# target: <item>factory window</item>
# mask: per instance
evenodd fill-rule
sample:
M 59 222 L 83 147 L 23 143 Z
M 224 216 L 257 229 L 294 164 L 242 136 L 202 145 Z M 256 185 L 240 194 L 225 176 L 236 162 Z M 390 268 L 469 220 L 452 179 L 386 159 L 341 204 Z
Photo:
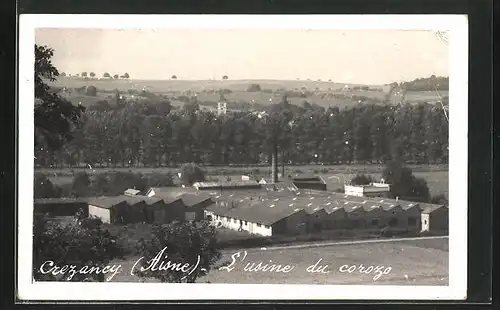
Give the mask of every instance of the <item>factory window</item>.
M 248 221 L 245 221 L 244 224 L 247 225 L 248 225 Z
M 416 222 L 416 218 L 415 217 L 411 217 L 409 218 L 408 219 L 408 225 L 411 226 L 415 226 L 417 221 Z
M 424 223 L 426 226 L 428 222 L 426 221 L 428 220 L 424 220 Z
M 397 218 L 392 218 L 389 222 L 389 226 L 393 227 L 398 226 L 398 222 Z

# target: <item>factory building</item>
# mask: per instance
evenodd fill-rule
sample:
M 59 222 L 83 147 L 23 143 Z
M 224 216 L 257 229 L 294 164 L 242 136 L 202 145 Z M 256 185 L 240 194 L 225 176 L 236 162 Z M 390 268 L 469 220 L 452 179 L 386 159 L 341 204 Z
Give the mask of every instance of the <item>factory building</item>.
M 367 197 L 388 197 L 390 190 L 390 185 L 383 183 L 371 183 L 366 185 L 359 185 L 345 184 L 344 189 L 345 194 L 350 196 Z

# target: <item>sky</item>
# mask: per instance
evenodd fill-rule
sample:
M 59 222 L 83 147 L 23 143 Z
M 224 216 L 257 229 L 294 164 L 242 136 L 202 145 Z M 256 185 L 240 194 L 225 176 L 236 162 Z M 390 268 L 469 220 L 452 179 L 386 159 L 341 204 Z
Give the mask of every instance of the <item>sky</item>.
M 62 72 L 74 74 L 82 72 L 95 72 L 98 77 L 105 72 L 121 74 L 128 72 L 133 79 L 168 79 L 175 74 L 179 79 L 196 80 L 220 79 L 225 74 L 231 79 L 274 79 L 287 80 L 306 79 L 365 84 L 384 84 L 396 81 L 406 81 L 431 75 L 448 76 L 448 47 L 432 31 L 416 30 L 352 30 L 312 29 L 176 29 L 172 28 L 154 29 L 103 29 L 37 28 L 35 35 L 35 43 L 54 48 L 53 64 Z

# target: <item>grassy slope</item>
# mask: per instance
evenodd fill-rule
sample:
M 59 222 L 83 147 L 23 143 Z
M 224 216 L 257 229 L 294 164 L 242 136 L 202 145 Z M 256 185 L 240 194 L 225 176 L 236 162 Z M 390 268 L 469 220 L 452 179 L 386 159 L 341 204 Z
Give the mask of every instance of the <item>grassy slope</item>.
M 353 284 L 364 285 L 368 284 L 403 285 L 448 285 L 448 253 L 447 249 L 448 239 L 441 239 L 362 244 L 340 245 L 315 248 L 268 250 L 249 250 L 245 262 L 272 262 L 278 264 L 290 264 L 296 266 L 292 272 L 287 274 L 259 272 L 255 273 L 241 271 L 245 264 L 235 265 L 235 269 L 231 273 L 215 270 L 205 277 L 198 280 L 199 282 L 226 283 L 233 283 L 300 284 Z M 339 273 L 338 268 L 345 264 L 351 265 L 378 266 L 392 267 L 392 271 L 387 275 L 382 275 L 377 281 L 373 281 L 373 275 L 363 275 L 359 273 Z M 122 264 L 124 270 L 112 281 L 119 282 L 136 282 L 141 280 L 128 274 L 136 258 L 130 258 L 125 261 L 116 261 Z M 305 271 L 308 266 L 315 263 L 318 259 L 323 259 L 323 264 L 329 264 L 330 274 L 312 274 Z M 223 260 L 228 262 L 235 251 L 225 252 Z

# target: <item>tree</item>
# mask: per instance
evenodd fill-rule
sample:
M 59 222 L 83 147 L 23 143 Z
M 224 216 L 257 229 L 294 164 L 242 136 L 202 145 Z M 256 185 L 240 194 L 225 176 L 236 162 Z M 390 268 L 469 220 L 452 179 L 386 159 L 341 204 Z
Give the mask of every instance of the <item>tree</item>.
M 367 185 L 373 182 L 373 178 L 369 175 L 361 174 L 357 174 L 356 176 L 351 179 L 351 184 L 354 185 Z
M 100 281 L 109 281 L 113 276 L 113 271 L 106 274 L 96 272 L 86 273 L 90 268 L 97 267 L 101 270 L 116 258 L 123 258 L 124 250 L 116 237 L 110 234 L 108 230 L 104 229 L 102 221 L 98 218 L 85 217 L 82 210 L 76 214 L 72 221 L 66 224 L 48 221 L 44 216 L 35 216 L 33 234 L 33 273 L 36 281 L 70 281 L 79 282 L 89 279 Z M 50 267 L 50 261 L 59 267 L 75 265 L 74 273 L 69 271 L 63 274 L 55 275 L 46 272 Z
M 449 202 L 445 195 L 441 194 L 440 194 L 433 196 L 430 201 L 430 203 L 435 204 L 443 205 L 448 206 Z
M 222 78 L 223 80 L 227 80 L 228 78 L 227 74 L 226 76 L 225 74 Z
M 91 78 L 93 78 L 97 75 L 93 72 L 89 72 L 91 73 L 89 74 Z
M 247 91 L 248 92 L 256 92 L 261 91 L 261 86 L 258 84 L 252 84 L 248 86 Z
M 92 196 L 96 196 L 109 195 L 111 192 L 110 188 L 110 184 L 108 176 L 106 173 L 98 173 L 91 182 L 91 192 Z
M 44 79 L 54 82 L 59 75 L 57 68 L 52 65 L 51 59 L 55 52 L 49 47 L 35 45 L 35 68 L 34 72 L 35 86 L 35 106 L 34 110 L 35 140 L 35 147 L 38 145 L 44 145 L 51 150 L 58 150 L 66 142 L 70 141 L 73 137 L 71 129 L 79 124 L 81 114 L 85 109 L 81 106 L 75 106 L 65 99 L 59 96 L 57 93 L 50 91 L 50 87 L 44 82 Z
M 65 77 L 66 75 L 66 73 L 65 72 L 61 72 L 60 75 L 61 76 Z
M 81 77 L 87 77 L 88 76 L 87 72 L 82 72 L 81 75 Z
M 130 78 L 129 73 L 124 73 L 123 78 L 127 79 Z
M 194 283 L 197 279 L 206 275 L 216 267 L 217 262 L 221 259 L 222 255 L 218 249 L 216 235 L 216 228 L 206 221 L 192 223 L 186 222 L 176 222 L 164 225 L 155 226 L 150 240 L 141 239 L 139 242 L 139 251 L 143 257 L 135 270 L 140 277 L 152 277 L 157 279 L 164 283 Z M 180 267 L 176 270 L 172 267 L 165 270 L 158 271 L 159 263 L 164 260 L 165 255 L 171 266 L 178 263 Z
M 172 186 L 174 185 L 172 175 L 169 173 L 163 174 L 165 173 L 156 173 L 148 175 L 148 186 L 151 187 L 163 187 Z
M 398 197 L 402 199 L 412 200 L 424 202 L 428 202 L 430 197 L 429 189 L 425 180 L 424 179 L 416 178 L 413 174 L 411 169 L 403 166 L 398 161 L 390 161 L 387 165 L 382 174 L 386 184 L 390 184 L 390 193 L 392 198 Z
M 113 78 L 116 79 L 120 78 L 119 77 L 119 75 L 118 74 L 114 74 Z
M 60 190 L 55 186 L 53 184 L 44 174 L 40 173 L 36 173 L 34 177 L 34 198 L 47 198 L 60 197 Z
M 104 78 L 109 78 L 112 76 L 107 72 L 106 71 L 103 75 Z
M 85 172 L 80 172 L 75 175 L 72 182 L 72 189 L 71 191 L 73 196 L 78 197 L 85 197 L 89 196 L 91 188 L 91 182 L 89 177 L 87 173 Z
M 204 181 L 205 179 L 205 172 L 197 165 L 193 163 L 186 163 L 188 164 L 183 164 L 180 169 L 181 177 L 180 177 L 184 185 L 190 185 L 196 182 Z
M 97 96 L 97 88 L 94 86 L 92 85 L 87 87 L 86 92 L 87 96 L 95 96 L 93 97 Z
M 171 78 L 172 79 L 174 80 L 178 78 L 177 77 L 176 75 L 172 75 Z

